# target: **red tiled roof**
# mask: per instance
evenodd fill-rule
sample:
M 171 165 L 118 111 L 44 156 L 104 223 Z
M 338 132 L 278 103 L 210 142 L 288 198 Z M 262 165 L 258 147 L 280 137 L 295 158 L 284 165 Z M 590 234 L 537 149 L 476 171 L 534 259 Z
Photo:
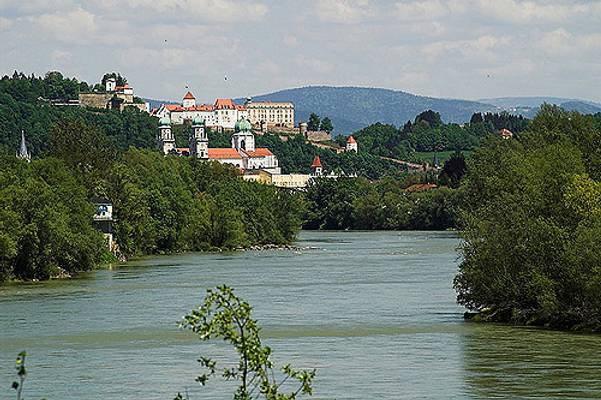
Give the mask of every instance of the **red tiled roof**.
M 500 130 L 499 133 L 502 137 L 513 137 L 513 133 L 509 130 L 505 128 L 504 128 Z
M 191 92 L 189 90 L 184 96 L 183 98 L 184 100 L 195 99 L 195 98 Z
M 119 90 L 128 89 L 134 89 L 131 87 L 127 84 L 126 84 L 122 86 L 117 86 L 115 87 L 115 91 Z
M 347 142 L 348 143 L 356 143 L 356 141 L 352 135 L 348 137 Z
M 322 167 L 320 159 L 321 158 L 317 155 L 316 155 L 311 166 L 311 168 L 313 168 Z
M 176 148 L 177 152 L 180 153 L 185 153 L 183 152 L 189 153 L 190 151 L 189 147 L 185 147 L 183 148 Z
M 264 157 L 273 156 L 273 153 L 267 148 L 256 148 L 255 151 L 244 151 L 250 158 L 259 157 Z
M 184 107 L 180 105 L 174 104 L 168 104 L 164 106 L 166 107 L 166 109 L 171 112 L 176 111 L 174 112 L 193 111 L 205 111 L 212 112 L 215 108 L 211 105 L 201 104 L 193 106 L 188 107 Z
M 242 158 L 236 149 L 230 148 L 209 148 L 208 153 L 209 159 L 240 159 Z
M 217 109 L 235 109 L 236 107 L 232 99 L 216 99 L 214 106 Z

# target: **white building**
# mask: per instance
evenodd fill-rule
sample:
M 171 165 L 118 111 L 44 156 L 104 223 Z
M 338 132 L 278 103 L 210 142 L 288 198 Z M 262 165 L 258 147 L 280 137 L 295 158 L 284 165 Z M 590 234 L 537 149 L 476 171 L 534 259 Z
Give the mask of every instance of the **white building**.
M 346 150 L 347 152 L 352 151 L 356 153 L 358 152 L 358 146 L 356 141 L 352 135 L 348 137 L 346 143 Z
M 241 119 L 233 124 L 235 132 L 231 137 L 231 148 L 208 148 L 209 142 L 205 129 L 206 125 L 202 118 L 198 116 L 192 120 L 192 132 L 190 136 L 190 148 L 177 149 L 169 118 L 164 117 L 159 120 L 159 130 L 157 140 L 157 147 L 165 154 L 188 154 L 204 160 L 212 160 L 233 165 L 244 170 L 262 170 L 277 174 L 281 173 L 278 158 L 267 148 L 256 148 L 255 139 L 251 129 L 251 124 L 247 119 Z
M 164 104 L 153 114 L 160 118 L 169 118 L 172 124 L 182 124 L 186 121 L 191 121 L 197 117 L 203 119 L 206 127 L 228 129 L 234 129 L 237 121 L 248 118 L 248 114 L 245 106 L 235 104 L 232 99 L 217 99 L 213 105 L 203 104 L 197 104 L 194 96 L 191 92 L 187 92 L 183 97 L 182 105 L 174 104 Z

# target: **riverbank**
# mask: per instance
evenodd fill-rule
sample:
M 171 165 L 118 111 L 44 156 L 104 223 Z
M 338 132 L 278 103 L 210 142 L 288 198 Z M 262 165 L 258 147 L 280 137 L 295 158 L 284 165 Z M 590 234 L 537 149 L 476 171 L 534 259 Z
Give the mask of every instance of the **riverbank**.
M 582 322 L 582 316 L 573 314 L 566 314 L 549 316 L 549 315 L 537 310 L 515 310 L 507 308 L 504 309 L 491 307 L 478 312 L 472 312 L 466 311 L 464 314 L 464 320 L 476 323 L 488 324 L 493 323 L 513 326 L 534 327 L 559 331 L 566 331 L 586 333 L 601 333 L 601 323 L 598 321 L 592 321 Z

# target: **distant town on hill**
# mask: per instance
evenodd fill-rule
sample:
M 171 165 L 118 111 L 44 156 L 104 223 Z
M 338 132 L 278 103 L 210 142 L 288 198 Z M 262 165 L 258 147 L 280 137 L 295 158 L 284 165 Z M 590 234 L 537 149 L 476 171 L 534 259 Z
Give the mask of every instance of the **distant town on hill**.
M 430 109 L 439 112 L 444 122 L 464 123 L 469 121 L 474 112 L 497 112 L 506 111 L 532 118 L 543 103 L 557 104 L 566 109 L 589 114 L 601 112 L 601 104 L 583 100 L 552 97 L 511 97 L 484 99 L 474 101 L 455 99 L 445 99 L 422 96 L 400 91 L 378 88 L 353 87 L 311 86 L 309 87 L 295 88 L 254 96 L 252 100 L 263 101 L 290 101 L 294 103 L 296 122 L 307 121 L 310 114 L 316 112 L 331 119 L 334 127 L 334 133 L 346 135 L 377 122 L 386 123 L 400 126 L 423 111 Z M 151 104 L 151 108 L 167 102 L 147 99 Z M 245 99 L 240 97 L 236 102 L 243 103 Z

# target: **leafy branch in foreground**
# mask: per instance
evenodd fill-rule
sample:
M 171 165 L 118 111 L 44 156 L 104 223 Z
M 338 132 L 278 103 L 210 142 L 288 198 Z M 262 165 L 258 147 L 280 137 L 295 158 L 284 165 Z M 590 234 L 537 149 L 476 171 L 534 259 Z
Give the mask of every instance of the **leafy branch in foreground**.
M 270 358 L 272 350 L 267 346 L 262 345 L 259 334 L 260 330 L 256 320 L 251 318 L 252 307 L 245 301 L 236 296 L 233 289 L 224 285 L 208 290 L 203 304 L 184 317 L 180 325 L 185 328 L 192 330 L 203 341 L 214 339 L 223 339 L 233 346 L 239 356 L 239 361 L 236 367 L 222 369 L 222 377 L 226 380 L 235 380 L 241 382 L 234 395 L 234 400 L 264 399 L 269 400 L 289 400 L 296 399 L 298 395 L 311 395 L 313 391 L 312 382 L 317 370 L 295 370 L 290 365 L 286 365 L 281 368 L 282 377 L 278 380 L 275 375 L 273 363 Z M 217 362 L 207 357 L 200 357 L 198 361 L 207 371 L 195 379 L 203 386 L 218 372 Z M 283 384 L 289 381 L 296 382 L 291 392 L 283 393 Z
M 23 385 L 27 374 L 25 366 L 25 362 L 26 352 L 22 350 L 18 355 L 16 359 L 15 366 L 17 373 L 19 381 L 14 381 L 12 384 L 12 388 L 16 390 L 16 400 L 22 400 L 22 395 Z

